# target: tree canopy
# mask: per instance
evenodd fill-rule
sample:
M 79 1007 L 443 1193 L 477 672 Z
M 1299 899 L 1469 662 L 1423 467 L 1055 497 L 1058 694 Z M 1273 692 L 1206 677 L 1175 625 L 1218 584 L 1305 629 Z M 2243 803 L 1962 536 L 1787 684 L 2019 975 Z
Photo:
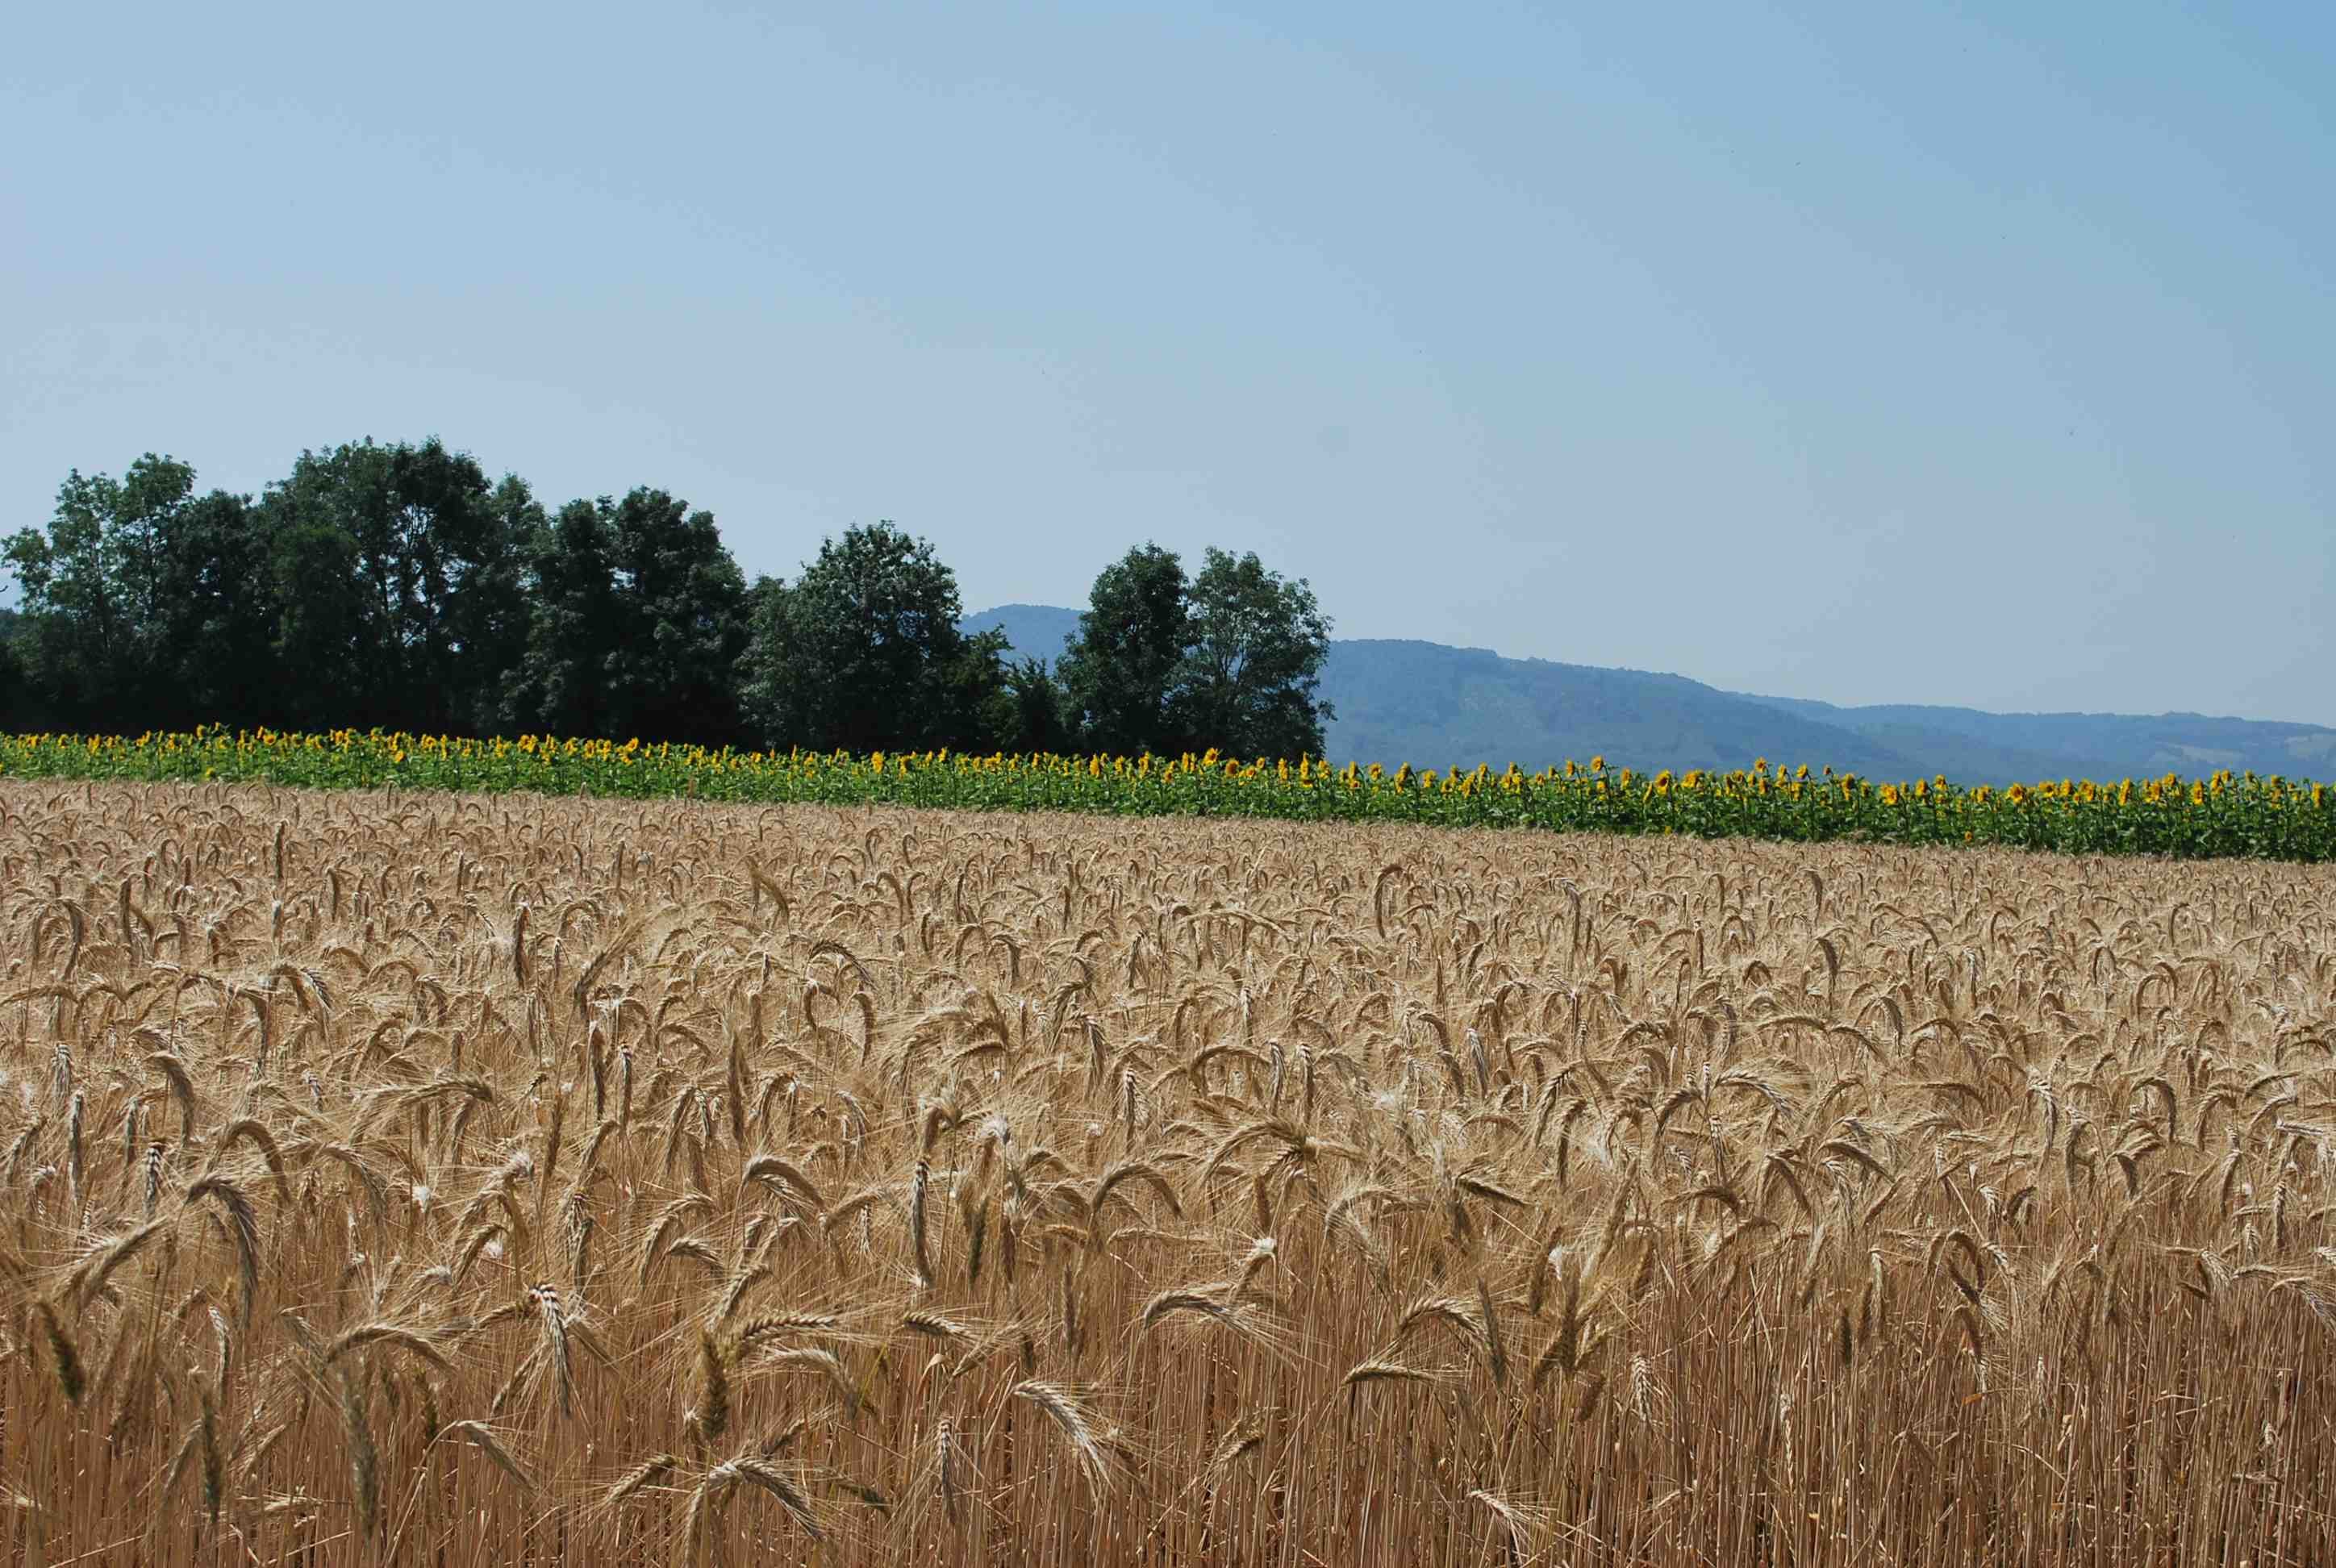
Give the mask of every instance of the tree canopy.
M 569 502 L 549 527 L 533 531 L 521 579 L 531 610 L 516 670 L 504 687 L 503 714 L 516 727 L 563 734 L 725 744 L 740 738 L 735 668 L 748 644 L 748 590 L 742 573 L 719 537 L 711 512 L 695 511 L 663 491 L 642 487 L 621 499 Z
M 1212 546 L 1188 595 L 1188 647 L 1179 667 L 1173 706 L 1180 729 L 1236 756 L 1319 756 L 1324 748 L 1324 722 L 1336 716 L 1329 705 L 1317 699 L 1319 674 L 1328 656 L 1330 629 L 1306 579 L 1290 580 L 1264 568 L 1254 552 L 1236 557 Z
M 912 745 L 971 749 L 1018 745 L 1023 738 L 1025 693 L 1044 672 L 1009 674 L 1003 665 L 1004 638 L 993 633 L 967 637 L 959 625 L 964 612 L 954 572 L 938 559 L 930 542 L 881 521 L 826 540 L 792 584 L 767 579 L 757 585 L 754 626 L 744 687 L 746 709 L 759 732 L 813 749 L 863 752 Z
M 436 732 L 472 727 L 492 709 L 497 670 L 490 661 L 465 657 L 464 630 L 509 622 L 517 607 L 511 514 L 494 505 L 493 487 L 477 461 L 434 440 L 384 446 L 368 440 L 301 456 L 288 477 L 270 489 L 261 503 L 264 528 L 275 537 L 284 653 L 313 677 L 305 683 L 312 704 L 302 723 L 371 725 L 412 719 L 416 729 Z
M 1215 747 L 1232 755 L 1319 755 L 1331 707 L 1318 699 L 1319 677 L 1328 654 L 1329 627 L 1305 579 L 1289 580 L 1265 568 L 1253 552 L 1238 557 L 1211 547 L 1199 574 L 1188 579 L 1179 556 L 1147 543 L 1109 566 L 1096 578 L 1089 605 L 1062 660 L 1061 680 L 1081 746 L 1096 751 L 1173 755 Z
M 1184 659 L 1191 645 L 1189 585 L 1178 555 L 1148 542 L 1105 568 L 1095 582 L 1076 635 L 1062 657 L 1058 675 L 1068 709 L 1076 720 L 1080 743 L 1095 751 L 1128 755 L 1147 751 L 1173 755 L 1195 747 L 1174 705 Z
M 72 472 L 60 487 L 46 531 L 24 528 L 6 540 L 4 555 L 20 589 L 22 619 L 15 635 L 28 694 L 44 717 L 89 711 L 118 711 L 142 725 L 167 699 L 175 659 L 160 611 L 168 601 L 170 550 L 177 521 L 189 506 L 196 479 L 191 466 L 149 453 L 131 464 L 121 480 Z
M 477 460 L 433 437 L 417 443 L 361 441 L 303 453 L 258 497 L 200 489 L 190 464 L 150 452 L 116 477 L 69 473 L 47 522 L 0 540 L 18 603 L 0 612 L 0 721 L 22 728 L 113 732 L 209 724 L 315 730 L 376 727 L 421 734 L 515 732 L 860 751 L 914 749 L 1319 752 L 1324 708 L 1314 697 L 1328 628 L 1307 586 L 1214 549 L 1191 579 L 1176 554 L 1147 543 L 1105 569 L 1058 669 L 1036 657 L 1010 662 L 1003 632 L 965 633 L 957 576 L 927 541 L 882 521 L 828 537 L 793 579 L 746 580 L 711 515 L 652 485 L 548 510 L 518 475 L 493 478 Z

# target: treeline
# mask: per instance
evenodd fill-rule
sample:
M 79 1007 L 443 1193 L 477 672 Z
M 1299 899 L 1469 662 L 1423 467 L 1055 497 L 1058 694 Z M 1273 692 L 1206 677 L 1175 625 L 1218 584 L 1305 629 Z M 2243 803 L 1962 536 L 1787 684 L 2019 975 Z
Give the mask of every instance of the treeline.
M 46 527 L 19 530 L 4 545 L 18 602 L 0 621 L 0 724 L 10 729 L 130 734 L 206 724 L 308 730 L 349 727 L 464 735 L 532 733 L 784 749 L 1091 750 L 1172 755 L 1212 745 L 1237 755 L 1319 756 L 1329 709 L 1315 695 L 1330 629 L 1308 585 L 1215 548 L 1192 574 L 1173 552 L 1140 546 L 1100 574 L 1079 632 L 1056 663 L 1011 658 L 1002 632 L 965 635 L 956 576 L 926 542 L 882 521 L 826 539 L 793 579 L 745 578 L 708 513 L 654 487 L 548 509 L 519 476 L 492 479 L 476 460 L 433 439 L 419 444 L 364 442 L 306 453 L 258 497 L 199 489 L 191 465 L 150 453 L 120 476 L 70 474 Z

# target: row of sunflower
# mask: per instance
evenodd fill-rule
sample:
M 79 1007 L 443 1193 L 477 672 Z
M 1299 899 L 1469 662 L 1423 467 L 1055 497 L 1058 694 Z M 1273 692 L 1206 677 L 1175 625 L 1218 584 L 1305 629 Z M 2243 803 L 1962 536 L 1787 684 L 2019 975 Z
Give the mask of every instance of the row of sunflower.
M 1186 754 L 1181 757 L 778 752 L 530 735 L 483 739 L 345 729 L 311 735 L 199 726 L 189 732 L 120 735 L 0 735 L 0 777 L 265 782 L 318 787 L 384 787 L 836 804 L 879 803 L 963 809 L 1413 822 L 1434 824 L 1911 844 L 1988 844 L 2073 852 L 2247 857 L 2314 862 L 2336 859 L 2336 801 L 2322 784 L 2219 771 L 2205 777 L 1959 786 L 1942 778 L 1883 783 L 1808 767 L 1643 774 L 1597 758 L 1543 770 L 1424 769 Z

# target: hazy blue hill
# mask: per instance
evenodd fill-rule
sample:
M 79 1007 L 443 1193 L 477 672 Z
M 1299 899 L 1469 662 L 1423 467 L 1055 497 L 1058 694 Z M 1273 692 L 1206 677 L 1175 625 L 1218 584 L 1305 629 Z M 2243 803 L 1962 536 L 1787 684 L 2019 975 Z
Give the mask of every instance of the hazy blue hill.
M 1647 770 L 1747 767 L 1757 756 L 1890 780 L 1944 774 L 1955 781 L 2002 783 L 2068 776 L 2103 779 L 2201 773 L 2218 767 L 2325 778 L 2336 775 L 2336 728 L 2194 716 L 2000 715 L 1972 709 L 1903 705 L 1856 707 L 1728 692 L 1678 676 L 1504 657 L 1493 652 L 1406 639 L 1334 641 L 1321 689 L 1338 712 L 1328 735 L 1330 758 L 1436 768 L 1514 762 L 1529 769 L 1602 755 L 1612 764 Z M 1017 603 L 966 618 L 968 630 L 1002 627 L 1018 655 L 1053 658 L 1077 627 L 1076 610 Z
M 1652 771 L 1747 767 L 1758 756 L 1876 776 L 1911 775 L 1913 763 L 1887 747 L 1834 726 L 1779 713 L 1678 676 L 1505 658 L 1492 652 L 1417 641 L 1373 639 L 1336 642 L 1321 685 L 1338 712 L 1329 737 L 1330 757 L 1437 767 L 1515 762 L 1528 770 L 1603 754 L 1610 764 Z
M 2059 759 L 2045 773 L 2023 772 L 2010 776 L 2151 777 L 2171 771 L 2189 775 L 2218 768 L 2325 778 L 2336 773 L 2336 730 L 2316 726 L 2182 714 L 2136 716 L 2093 714 L 1997 714 L 1966 708 L 1900 705 L 1845 707 L 1802 699 L 1754 696 L 1747 699 L 1819 722 L 1834 724 L 1902 747 L 1906 731 L 1918 730 L 1975 740 Z
M 1888 747 L 1831 726 L 1803 720 L 1679 677 L 1504 658 L 1491 652 L 1416 641 L 1346 640 L 1334 643 L 1321 689 L 1338 712 L 1327 738 L 1331 757 L 1437 767 L 1514 761 L 1530 769 L 1603 754 L 1612 765 L 1654 769 L 1746 767 L 1757 755 L 1875 775 L 1912 774 L 1913 762 Z M 1006 632 L 1017 656 L 1052 658 L 1077 628 L 1076 610 L 1017 603 L 966 617 L 968 632 L 998 628 Z
M 1051 667 L 1067 638 L 1077 632 L 1080 611 L 1056 607 L 1024 604 L 1009 604 L 965 617 L 959 625 L 968 635 L 996 628 L 1006 631 L 1016 657 L 1037 657 Z
M 1842 726 L 1921 765 L 1920 776 L 1944 775 L 1952 780 L 1979 782 L 2029 782 L 2066 776 L 2110 777 L 2098 758 L 2089 761 L 2070 752 L 2007 744 L 1981 735 L 1971 735 L 1920 725 L 1879 723 Z M 1819 716 L 1801 715 L 1825 723 Z

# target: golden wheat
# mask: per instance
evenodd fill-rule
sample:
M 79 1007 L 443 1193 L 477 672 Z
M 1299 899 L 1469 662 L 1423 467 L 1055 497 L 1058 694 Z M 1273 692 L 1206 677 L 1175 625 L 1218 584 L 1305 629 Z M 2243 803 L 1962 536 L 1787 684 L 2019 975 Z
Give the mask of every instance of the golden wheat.
M 0 786 L 0 1278 L 7 1353 L 0 1367 L 0 1530 L 20 1560 L 187 1563 L 1964 1563 L 2336 1561 L 2336 1417 L 2325 1376 L 2336 1290 L 2336 874 L 2327 869 L 1325 827 L 16 783 Z

